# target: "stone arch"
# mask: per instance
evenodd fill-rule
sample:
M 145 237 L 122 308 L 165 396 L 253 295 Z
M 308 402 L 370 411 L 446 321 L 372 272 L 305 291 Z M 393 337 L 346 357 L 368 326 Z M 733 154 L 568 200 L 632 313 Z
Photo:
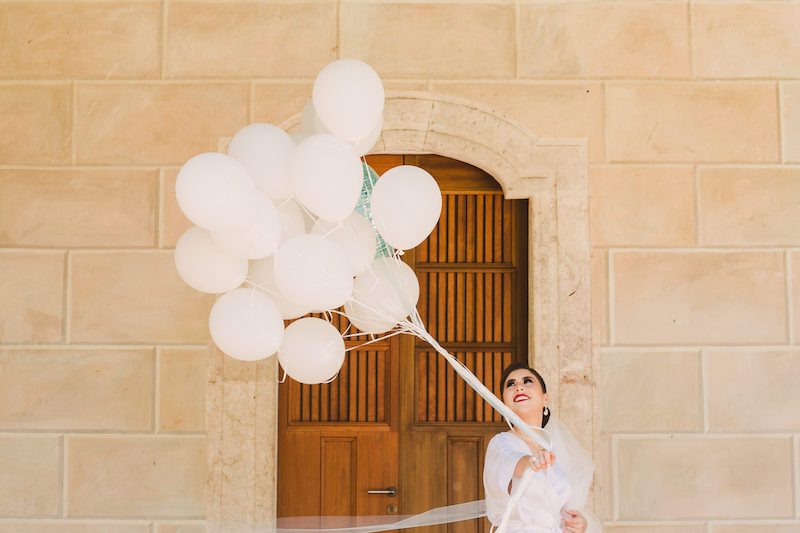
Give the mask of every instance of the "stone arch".
M 553 401 L 587 449 L 594 449 L 594 384 L 591 345 L 588 197 L 588 152 L 586 139 L 541 139 L 523 125 L 480 104 L 466 100 L 425 92 L 387 92 L 383 132 L 372 153 L 435 153 L 477 166 L 492 175 L 501 185 L 506 197 L 529 199 L 529 324 L 531 352 L 528 356 L 545 377 Z M 263 523 L 275 516 L 275 479 L 277 436 L 277 364 L 273 358 L 244 372 L 226 373 L 221 354 L 212 354 L 209 369 L 207 420 L 209 436 L 207 498 L 208 523 Z M 299 113 L 280 126 L 288 131 L 300 129 Z M 243 474 L 255 467 L 254 476 Z

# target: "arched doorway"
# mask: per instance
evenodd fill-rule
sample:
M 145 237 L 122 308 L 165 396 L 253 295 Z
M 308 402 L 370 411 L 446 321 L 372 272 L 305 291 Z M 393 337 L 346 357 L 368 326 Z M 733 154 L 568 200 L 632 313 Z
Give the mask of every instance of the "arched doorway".
M 278 516 L 304 516 L 407 514 L 482 498 L 482 458 L 490 437 L 505 427 L 500 417 L 453 372 L 443 359 L 421 340 L 402 335 L 351 351 L 339 377 L 330 384 L 309 387 L 288 380 L 279 387 Z M 379 155 L 368 157 L 368 162 L 380 174 L 399 164 L 412 164 L 427 169 L 437 180 L 444 196 L 440 222 L 426 241 L 404 255 L 404 261 L 414 269 L 420 282 L 419 311 L 431 334 L 494 391 L 502 368 L 514 360 L 528 360 L 528 200 L 506 200 L 499 184 L 485 172 L 465 163 L 435 155 Z M 484 523 L 480 520 L 453 526 L 460 531 L 483 531 Z M 342 331 L 347 330 L 346 318 L 335 321 Z M 397 487 L 395 495 L 373 492 Z M 365 340 L 353 339 L 350 343 L 354 347 Z

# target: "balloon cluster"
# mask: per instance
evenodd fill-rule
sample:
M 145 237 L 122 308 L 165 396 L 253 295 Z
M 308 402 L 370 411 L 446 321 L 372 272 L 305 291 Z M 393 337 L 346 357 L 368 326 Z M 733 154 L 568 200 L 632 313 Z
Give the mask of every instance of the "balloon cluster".
M 303 131 L 291 136 L 274 125 L 259 123 L 242 128 L 232 139 L 227 154 L 205 153 L 193 157 L 179 171 L 175 192 L 180 209 L 196 225 L 185 232 L 176 245 L 175 262 L 180 277 L 195 290 L 221 295 L 210 310 L 209 329 L 215 344 L 229 356 L 246 361 L 260 360 L 276 353 L 286 374 L 303 383 L 319 383 L 335 378 L 345 358 L 345 344 L 339 330 L 323 318 L 303 317 L 284 328 L 284 321 L 315 312 L 331 311 L 343 306 L 349 321 L 362 332 L 377 334 L 390 331 L 415 311 L 420 286 L 413 271 L 391 254 L 389 247 L 402 251 L 416 246 L 425 239 L 437 223 L 441 210 L 441 193 L 435 179 L 422 168 L 406 165 L 393 168 L 379 178 L 360 159 L 377 143 L 383 123 L 384 91 L 380 78 L 370 66 L 358 60 L 343 59 L 327 65 L 314 81 L 312 97 L 302 114 Z

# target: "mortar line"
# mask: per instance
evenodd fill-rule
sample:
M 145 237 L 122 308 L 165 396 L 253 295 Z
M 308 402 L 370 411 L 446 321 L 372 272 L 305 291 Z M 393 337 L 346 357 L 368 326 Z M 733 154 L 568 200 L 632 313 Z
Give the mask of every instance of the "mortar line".
M 695 80 L 695 57 L 693 45 L 694 38 L 693 23 L 693 5 L 691 0 L 687 1 L 687 33 L 689 61 L 689 76 L 691 80 Z
M 168 20 L 168 0 L 162 0 L 161 4 L 162 8 L 161 35 L 160 43 L 161 47 L 160 54 L 160 76 L 161 80 L 165 80 L 167 73 L 167 42 Z

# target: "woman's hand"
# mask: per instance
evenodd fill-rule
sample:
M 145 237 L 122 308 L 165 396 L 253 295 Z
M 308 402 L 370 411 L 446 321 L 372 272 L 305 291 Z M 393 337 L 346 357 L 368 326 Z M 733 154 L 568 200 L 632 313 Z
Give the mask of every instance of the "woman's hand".
M 584 533 L 587 528 L 587 522 L 581 513 L 575 510 L 566 510 L 563 512 L 567 515 L 564 519 L 564 528 L 567 533 Z
M 555 453 L 544 450 L 540 450 L 529 457 L 529 467 L 536 472 L 546 469 L 553 465 L 555 461 Z

